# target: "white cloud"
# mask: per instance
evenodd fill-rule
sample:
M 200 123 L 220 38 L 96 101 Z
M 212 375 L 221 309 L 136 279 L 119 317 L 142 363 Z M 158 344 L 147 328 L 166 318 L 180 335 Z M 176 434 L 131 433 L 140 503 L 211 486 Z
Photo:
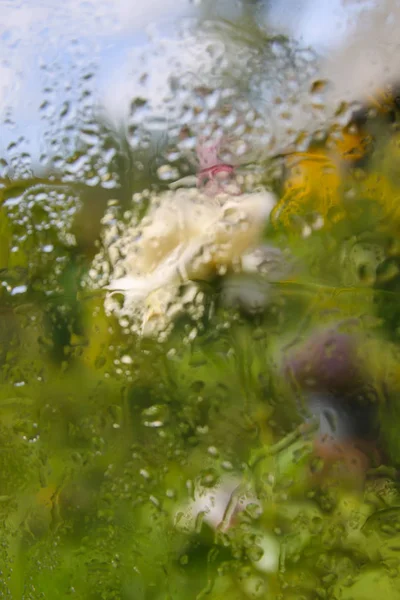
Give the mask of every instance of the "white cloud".
M 62 65 L 58 75 L 53 76 L 59 96 L 63 94 L 63 85 L 70 75 L 69 68 L 76 61 L 83 65 L 92 61 L 99 64 L 99 75 L 94 85 L 110 112 L 116 117 L 126 114 L 131 99 L 138 90 L 138 73 L 145 71 L 148 75 L 144 90 L 145 95 L 150 98 L 153 111 L 162 110 L 165 97 L 170 91 L 169 78 L 191 71 L 196 77 L 201 67 L 207 79 L 216 60 L 207 53 L 207 37 L 172 34 L 172 23 L 196 10 L 190 0 L 88 0 L 24 0 L 18 3 L 3 0 L 0 28 L 0 56 L 4 57 L 0 62 L 0 117 L 6 105 L 12 105 L 17 126 L 23 130 L 35 122 L 37 131 L 40 127 L 38 112 L 45 78 L 38 68 L 40 58 L 50 65 L 57 62 Z M 371 0 L 288 0 L 283 11 L 279 8 L 283 4 L 275 0 L 272 6 L 273 21 L 277 27 L 287 29 L 308 44 L 331 48 L 323 65 L 321 75 L 334 82 L 336 90 L 330 99 L 333 105 L 340 98 L 362 98 L 372 85 L 377 86 L 397 76 L 397 40 L 400 22 L 400 8 L 397 0 L 384 0 L 379 4 Z M 158 25 L 162 34 L 145 45 L 146 31 L 153 25 Z M 74 37 L 78 40 L 72 51 Z M 160 37 L 166 40 L 161 44 Z
M 325 76 L 334 83 L 335 89 L 331 100 L 361 100 L 387 83 L 399 81 L 400 73 L 398 54 L 399 50 L 400 10 L 400 3 L 396 0 L 384 0 L 373 2 L 364 2 L 358 3 L 353 0 L 347 3 L 351 9 L 358 9 L 357 19 L 353 21 L 352 35 L 348 37 L 337 51 L 326 58 L 323 68 Z
M 51 52 L 71 43 L 72 39 L 93 40 L 95 45 L 100 46 L 113 37 L 117 39 L 125 34 L 141 32 L 149 26 L 165 19 L 170 20 L 187 13 L 190 6 L 188 0 L 98 0 L 94 1 L 66 0 L 60 3 L 56 0 L 26 0 L 20 3 L 8 2 L 2 8 L 2 18 L 0 24 L 0 55 L 8 58 L 0 63 L 0 106 L 7 101 L 12 101 L 21 89 L 21 81 L 31 69 L 37 68 L 39 57 L 49 51 L 49 63 L 52 59 Z M 90 60 L 90 56 L 85 56 L 83 60 Z

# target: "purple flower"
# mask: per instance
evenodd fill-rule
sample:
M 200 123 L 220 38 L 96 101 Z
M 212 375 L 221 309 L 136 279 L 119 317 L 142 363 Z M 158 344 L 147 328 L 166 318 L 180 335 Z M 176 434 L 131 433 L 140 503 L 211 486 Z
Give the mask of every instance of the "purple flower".
M 315 332 L 304 342 L 287 351 L 284 361 L 284 374 L 293 385 L 307 391 L 325 391 L 335 394 L 343 394 L 350 390 L 354 392 L 363 382 L 363 369 L 358 354 L 358 347 L 357 340 L 354 335 L 340 332 L 337 327 Z

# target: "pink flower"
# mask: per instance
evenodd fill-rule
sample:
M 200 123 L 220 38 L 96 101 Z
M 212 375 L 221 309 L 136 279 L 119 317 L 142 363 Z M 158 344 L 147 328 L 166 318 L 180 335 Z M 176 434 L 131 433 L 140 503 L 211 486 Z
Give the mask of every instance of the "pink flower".
M 197 187 L 203 187 L 206 194 L 211 195 L 215 195 L 222 192 L 226 192 L 232 195 L 239 195 L 241 191 L 239 186 L 235 179 L 234 170 L 234 166 L 221 161 L 219 157 L 219 153 L 221 146 L 222 139 L 210 143 L 206 143 L 203 137 L 197 145 L 197 154 L 199 165 Z

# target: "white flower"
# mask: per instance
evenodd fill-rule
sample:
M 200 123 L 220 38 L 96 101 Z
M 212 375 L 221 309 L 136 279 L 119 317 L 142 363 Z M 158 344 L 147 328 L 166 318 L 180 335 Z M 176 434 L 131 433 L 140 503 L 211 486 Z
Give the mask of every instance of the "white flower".
M 253 513 L 255 508 L 261 517 L 263 511 L 262 504 L 255 494 L 251 486 L 238 478 L 225 476 L 214 486 L 210 488 L 199 484 L 195 485 L 193 499 L 179 507 L 173 515 L 174 525 L 181 532 L 190 534 L 198 530 L 204 521 L 214 531 L 218 529 L 223 532 L 227 532 L 233 527 L 239 514 L 251 506 Z M 256 569 L 263 573 L 276 573 L 279 567 L 280 545 L 277 539 L 271 532 L 264 531 L 262 527 L 252 527 L 248 532 L 253 534 L 257 545 L 261 551 L 259 555 L 251 557 L 251 561 Z
M 227 531 L 232 526 L 236 515 L 246 509 L 248 505 L 256 505 L 262 511 L 260 502 L 255 496 L 253 491 L 239 479 L 234 477 L 223 477 L 216 485 L 210 488 L 199 484 L 194 487 L 194 499 L 178 508 L 174 516 L 174 524 L 178 530 L 188 533 L 195 531 L 199 518 L 213 529 L 219 528 L 223 531 Z
M 161 332 L 167 332 L 175 315 L 182 311 L 187 304 L 193 309 L 195 318 L 201 314 L 202 297 L 195 282 L 209 279 L 212 275 L 251 269 L 258 262 L 251 259 L 251 253 L 259 247 L 266 221 L 275 203 L 273 195 L 264 189 L 238 195 L 223 193 L 212 196 L 198 189 L 176 189 L 151 197 L 147 215 L 138 223 L 128 224 L 120 235 L 114 224 L 105 231 L 104 240 L 112 270 L 107 288 L 106 311 L 115 313 L 119 319 L 133 321 L 137 324 L 135 329 L 144 335 L 157 335 Z M 122 294 L 122 303 L 118 302 L 117 293 Z
M 256 569 L 264 573 L 276 573 L 279 568 L 280 545 L 277 539 L 273 534 L 265 532 L 259 532 L 255 530 L 255 534 L 257 535 L 257 545 L 262 549 L 262 555 L 258 558 L 253 558 L 252 562 Z

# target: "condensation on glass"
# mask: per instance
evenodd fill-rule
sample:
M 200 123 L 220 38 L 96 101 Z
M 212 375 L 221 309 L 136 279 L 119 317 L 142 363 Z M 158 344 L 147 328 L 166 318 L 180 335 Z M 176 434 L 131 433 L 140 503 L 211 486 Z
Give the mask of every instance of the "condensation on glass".
M 0 81 L 0 461 L 0 598 L 22 600 L 79 598 L 83 600 L 233 599 L 264 598 L 287 600 L 398 598 L 399 583 L 399 368 L 399 113 L 400 77 L 396 57 L 399 8 L 395 2 L 288 2 L 284 11 L 277 0 L 112 2 L 23 0 L 2 6 Z

